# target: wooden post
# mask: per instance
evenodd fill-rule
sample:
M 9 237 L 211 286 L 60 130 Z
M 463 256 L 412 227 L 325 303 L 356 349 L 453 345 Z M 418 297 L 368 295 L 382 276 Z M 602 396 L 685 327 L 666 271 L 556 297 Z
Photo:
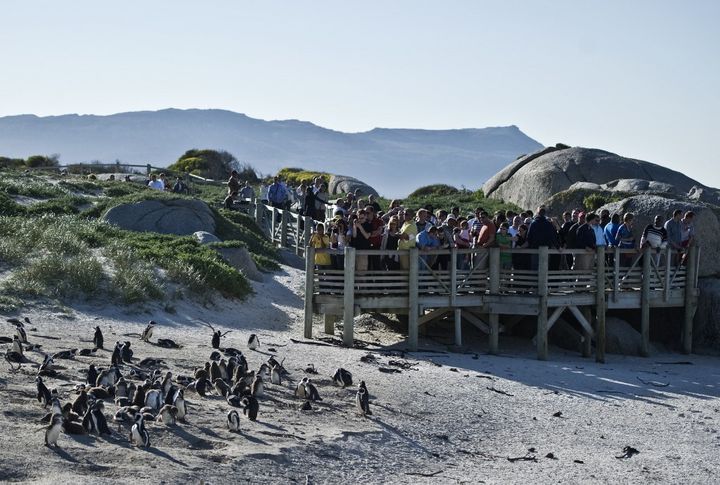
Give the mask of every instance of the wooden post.
M 419 252 L 417 248 L 411 248 L 409 251 L 409 269 L 408 292 L 408 344 L 410 351 L 417 351 L 418 347 L 418 286 L 419 264 Z
M 646 358 L 649 354 L 650 336 L 650 306 L 651 272 L 651 259 L 650 248 L 646 248 L 643 252 L 642 273 L 641 304 L 641 335 L 642 339 L 641 346 L 641 355 Z
M 344 278 L 344 309 L 343 332 L 343 344 L 348 347 L 353 347 L 353 331 L 355 311 L 354 296 L 355 264 L 356 254 L 355 248 L 349 247 L 345 247 Z
M 456 303 L 457 291 L 457 260 L 458 256 L 456 247 L 451 248 L 450 271 L 450 299 L 449 306 L 454 307 Z
M 548 290 L 548 267 L 549 259 L 547 246 L 543 246 L 539 247 L 538 264 L 538 307 L 537 334 L 536 338 L 537 342 L 537 352 L 539 360 L 547 360 L 548 353 L 547 332 L 547 323 L 548 319 L 547 312 Z
M 313 227 L 312 218 L 309 216 L 304 216 L 303 241 L 303 246 L 308 246 L 311 236 Z
M 335 317 L 335 315 L 329 314 L 324 314 L 324 330 L 326 334 L 330 335 L 334 335 Z
M 264 206 L 260 200 L 256 198 L 255 203 L 255 215 L 254 213 L 256 224 L 260 227 L 261 231 L 263 229 L 262 224 Z
M 272 210 L 271 225 L 270 238 L 273 244 L 274 245 L 276 241 L 275 238 L 275 233 L 277 225 L 277 215 L 278 209 L 275 207 L 273 207 Z
M 688 247 L 688 257 L 686 263 L 685 296 L 685 307 L 683 337 L 683 352 L 689 355 L 692 351 L 693 329 L 693 323 L 694 317 L 697 307 L 696 288 L 698 251 L 698 247 L 693 246 Z
M 614 252 L 614 259 L 613 290 L 613 301 L 617 302 L 618 298 L 618 294 L 620 290 L 620 251 L 619 247 L 615 247 Z
M 147 175 L 151 175 L 150 174 L 152 170 L 152 168 L 150 164 L 147 164 L 146 167 L 147 171 Z
M 286 210 L 280 210 L 280 215 L 281 219 L 280 226 L 280 247 L 283 248 L 287 247 L 287 233 L 288 229 L 287 224 L 288 215 Z
M 489 289 L 491 295 L 498 295 L 500 287 L 500 248 L 490 248 L 489 257 L 489 267 L 490 271 L 489 276 Z M 489 315 L 489 324 L 490 328 L 489 337 L 489 350 L 490 354 L 497 354 L 499 346 L 499 314 L 490 312 Z
M 308 246 L 307 250 L 306 269 L 305 287 L 304 322 L 304 337 L 309 339 L 312 338 L 313 310 L 314 259 L 314 248 Z
M 670 292 L 672 260 L 672 249 L 670 245 L 668 245 L 665 252 L 665 265 L 664 300 L 665 302 L 669 302 L 670 298 Z M 658 259 L 660 259 L 660 255 Z
M 455 343 L 456 347 L 462 347 L 462 320 L 461 322 L 462 314 L 462 308 L 455 308 L 454 311 Z
M 605 363 L 605 310 L 606 305 L 605 298 L 605 247 L 601 246 L 597 248 L 597 281 L 596 304 L 596 326 L 595 330 L 596 338 L 596 362 Z
M 592 336 L 587 330 L 583 329 L 583 338 L 582 353 L 582 357 L 590 357 L 592 353 Z M 581 309 L 582 314 L 591 326 L 592 325 L 593 319 L 591 310 L 589 306 L 583 306 Z
M 120 173 L 120 161 L 116 159 L 115 166 L 116 173 Z

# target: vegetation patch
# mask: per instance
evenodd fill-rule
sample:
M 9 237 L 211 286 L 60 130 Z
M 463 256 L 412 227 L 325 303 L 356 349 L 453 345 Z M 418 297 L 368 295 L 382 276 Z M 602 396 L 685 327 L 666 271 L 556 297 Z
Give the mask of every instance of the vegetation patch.
M 281 177 L 289 185 L 294 186 L 298 186 L 304 182 L 307 184 L 312 183 L 316 177 L 321 177 L 326 184 L 329 184 L 330 174 L 325 172 L 309 171 L 298 168 L 282 168 L 277 175 Z

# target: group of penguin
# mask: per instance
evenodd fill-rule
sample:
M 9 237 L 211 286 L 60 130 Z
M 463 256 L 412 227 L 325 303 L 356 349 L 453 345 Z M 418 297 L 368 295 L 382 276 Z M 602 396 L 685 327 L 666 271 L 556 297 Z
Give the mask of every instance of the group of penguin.
M 54 364 L 57 359 L 73 359 L 77 355 L 89 356 L 104 348 L 104 338 L 100 327 L 95 327 L 91 349 L 61 351 L 52 355 L 45 354 L 36 376 L 37 400 L 43 407 L 51 410 L 40 420 L 48 424 L 45 430 L 45 446 L 56 446 L 61 433 L 112 435 L 104 411 L 104 401 L 113 399 L 118 408 L 112 419 L 120 431 L 122 424 L 130 427 L 129 440 L 132 445 L 150 447 L 150 435 L 146 426 L 147 421 L 160 422 L 168 426 L 187 421 L 188 409 L 184 391 L 193 391 L 203 398 L 211 392 L 226 399 L 230 406 L 241 409 L 244 416 L 251 421 L 256 421 L 259 410 L 259 397 L 263 397 L 265 382 L 280 386 L 288 371 L 272 356 L 255 371 L 249 369 L 248 362 L 240 350 L 230 347 L 220 348 L 221 339 L 227 335 L 207 324 L 213 331 L 211 342 L 213 350 L 208 361 L 190 376 L 180 375 L 174 377 L 170 371 L 162 372 L 163 360 L 155 358 L 146 358 L 133 365 L 133 351 L 129 341 L 115 343 L 109 367 L 103 368 L 90 363 L 84 383 L 75 385 L 77 396 L 72 403 L 61 404 L 57 389 L 48 389 L 43 378 L 63 378 Z M 0 342 L 13 343 L 4 356 L 12 368 L 31 362 L 23 355 L 26 350 L 40 351 L 41 346 L 29 344 L 25 327 L 30 321 L 27 317 L 22 321 L 14 317 L 7 321 L 16 327 L 13 338 L 0 337 Z M 318 389 L 308 377 L 303 377 L 295 388 L 294 397 L 305 400 L 301 410 L 312 410 L 311 401 L 322 401 Z M 363 380 L 358 387 L 355 402 L 358 411 L 363 417 L 371 414 L 367 386 Z M 157 343 L 150 342 L 156 322 L 151 321 L 140 336 L 141 340 L 164 348 L 180 348 L 172 339 L 158 339 Z M 339 367 L 333 375 L 333 383 L 344 388 L 352 385 L 352 373 Z M 241 414 L 235 408 L 227 413 L 226 424 L 230 431 L 237 432 L 241 427 Z M 249 350 L 257 350 L 260 344 L 258 336 L 252 333 L 248 341 Z M 142 381 L 136 385 L 132 380 Z

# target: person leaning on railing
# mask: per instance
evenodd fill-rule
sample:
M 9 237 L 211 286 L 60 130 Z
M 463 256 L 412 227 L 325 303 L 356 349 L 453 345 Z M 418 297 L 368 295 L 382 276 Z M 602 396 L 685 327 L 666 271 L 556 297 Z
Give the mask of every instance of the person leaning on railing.
M 595 251 L 597 246 L 597 241 L 594 226 L 599 226 L 599 219 L 597 214 L 591 213 L 586 216 L 586 222 L 578 228 L 576 238 L 576 249 L 582 249 L 587 252 L 584 254 L 576 254 L 575 263 L 575 269 L 582 270 L 591 270 Z
M 309 243 L 312 248 L 319 249 L 331 249 L 331 241 L 329 236 L 325 232 L 325 227 L 323 223 L 318 223 L 315 230 L 311 236 Z M 314 260 L 316 267 L 326 269 L 330 268 L 332 263 L 330 254 L 326 252 L 316 252 Z

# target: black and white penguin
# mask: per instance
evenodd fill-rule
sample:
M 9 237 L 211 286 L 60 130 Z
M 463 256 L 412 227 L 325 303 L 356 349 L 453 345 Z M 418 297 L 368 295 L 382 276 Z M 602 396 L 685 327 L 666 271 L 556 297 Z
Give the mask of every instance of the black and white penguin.
M 97 349 L 103 349 L 104 342 L 104 338 L 101 330 L 99 326 L 96 326 L 95 329 L 93 340 L 94 347 Z
M 20 342 L 20 343 L 24 343 L 26 344 L 28 343 L 26 331 L 21 322 L 20 324 L 16 326 L 16 330 L 15 334 Z
M 251 350 L 256 350 L 260 347 L 260 342 L 258 336 L 255 334 L 251 334 L 248 341 L 248 348 Z
M 213 349 L 219 349 L 220 347 L 220 341 L 222 334 L 220 331 L 214 331 L 211 340 L 211 345 Z
M 20 355 L 20 356 L 24 356 L 24 352 L 23 350 L 22 343 L 18 335 L 13 335 L 13 340 L 12 351 Z
M 123 377 L 119 378 L 115 385 L 115 398 L 121 397 L 120 398 L 124 397 L 127 398 L 129 397 L 128 391 L 128 387 L 127 383 Z
M 51 402 L 51 414 L 63 415 L 63 410 L 57 395 L 54 395 Z
M 46 428 L 45 437 L 45 446 L 51 446 L 58 447 L 57 442 L 62 431 L 63 419 L 62 415 L 58 414 L 53 414 L 51 417 L 49 426 Z
M 218 363 L 216 361 L 212 361 L 210 369 L 210 379 L 213 383 L 216 379 L 221 379 L 221 374 Z
M 372 414 L 369 407 L 369 395 L 364 381 L 361 381 L 359 385 L 358 390 L 356 396 L 356 406 L 360 414 L 364 416 Z
M 48 354 L 44 354 L 43 361 L 39 369 L 38 374 L 44 374 L 53 372 L 52 365 L 53 367 L 54 362 L 53 357 Z
M 60 360 L 64 359 L 66 360 L 70 360 L 74 359 L 75 356 L 78 351 L 78 349 L 70 349 L 72 350 L 61 351 L 54 354 L 53 354 L 52 358 L 55 360 Z
M 173 404 L 177 409 L 177 417 L 180 421 L 184 421 L 187 414 L 187 408 L 186 403 L 184 397 L 184 393 L 183 389 L 178 389 L 175 395 L 173 400 Z
M 243 412 L 246 417 L 251 421 L 256 421 L 259 409 L 259 402 L 253 395 L 249 395 L 244 397 L 242 402 L 243 406 Z
M 130 363 L 132 360 L 133 355 L 133 351 L 131 348 L 131 344 L 129 341 L 125 341 L 122 345 L 120 350 L 122 359 L 122 361 L 126 363 Z
M 264 386 L 262 377 L 260 375 L 256 375 L 250 387 L 251 395 L 255 397 L 261 397 L 264 392 Z
M 51 403 L 52 399 L 52 396 L 49 390 L 45 385 L 41 377 L 37 375 L 36 379 L 37 385 L 37 399 L 44 407 L 48 407 Z
M 257 373 L 257 375 L 261 377 L 265 380 L 269 380 L 270 378 L 271 370 L 270 366 L 266 363 L 262 363 Z
M 241 396 L 251 393 L 249 389 L 246 382 L 242 379 L 241 379 L 232 386 L 231 390 L 231 394 Z
M 242 407 L 243 405 L 243 400 L 245 397 L 244 395 L 230 394 L 226 397 L 226 401 L 230 406 L 235 407 Z
M 280 385 L 282 384 L 281 373 L 281 368 L 279 364 L 274 366 L 273 366 L 271 370 L 271 383 L 275 385 Z
M 164 423 L 166 425 L 175 425 L 178 412 L 177 408 L 174 406 L 165 404 L 159 411 L 158 414 L 157 421 Z
M 227 362 L 225 359 L 221 359 L 218 365 L 219 370 L 220 374 L 220 378 L 226 381 L 227 382 L 229 382 L 231 374 L 228 373 L 228 369 Z
M 112 434 L 108 426 L 106 418 L 103 413 L 104 405 L 102 401 L 96 401 L 87 411 L 83 419 L 83 426 L 89 434 L 94 433 L 101 435 L 104 434 Z
M 343 368 L 338 368 L 333 376 L 333 381 L 335 384 L 344 388 L 345 387 L 352 385 L 352 374 L 348 371 Z
M 215 390 L 218 395 L 225 397 L 230 393 L 230 388 L 226 382 L 222 378 L 218 378 L 214 380 L 213 385 Z
M 79 415 L 84 415 L 88 409 L 88 396 L 87 391 L 83 389 L 74 401 L 72 405 L 72 410 Z
M 78 351 L 78 355 L 83 356 L 90 356 L 96 353 L 98 349 L 94 348 L 90 349 L 91 348 L 83 348 Z
M 295 397 L 302 399 L 304 399 L 307 397 L 307 393 L 305 385 L 308 380 L 308 378 L 307 377 L 303 377 L 299 383 L 297 385 L 295 391 Z
M 228 429 L 232 432 L 238 432 L 240 429 L 240 420 L 239 413 L 235 410 L 231 410 L 227 415 L 227 423 Z
M 145 398 L 146 392 L 150 385 L 149 381 L 145 381 L 142 385 L 137 386 L 133 395 L 132 404 L 134 406 L 143 407 L 145 404 Z
M 135 416 L 135 424 L 131 427 L 130 440 L 131 444 L 135 444 L 136 446 L 149 447 L 150 445 L 150 439 L 149 434 L 146 429 L 144 423 L 144 418 L 142 413 L 137 413 Z
M 122 357 L 121 348 L 122 346 L 119 341 L 116 341 L 115 346 L 113 352 L 111 356 L 111 365 L 115 366 L 118 365 L 122 365 L 123 362 Z
M 94 384 L 97 386 L 105 386 L 109 387 L 115 385 L 117 381 L 121 376 L 118 368 L 114 366 L 100 372 L 98 375 Z
M 63 431 L 67 434 L 76 435 L 84 435 L 88 433 L 81 423 L 75 422 L 68 419 L 64 419 L 62 426 Z
M 146 327 L 142 333 L 141 338 L 141 340 L 150 343 L 150 340 L 153 334 L 154 327 L 157 323 L 155 321 L 151 320 Z
M 88 392 L 88 396 L 92 396 L 95 399 L 105 400 L 106 399 L 114 399 L 114 387 L 110 386 L 109 387 L 103 386 L 97 386 L 92 388 Z
M 146 392 L 145 399 L 145 406 L 151 408 L 155 411 L 158 411 L 162 406 L 164 401 L 161 390 L 156 389 L 151 389 Z
M 308 379 L 305 384 L 306 394 L 306 399 L 313 401 L 322 401 L 322 399 L 319 395 L 319 393 L 317 389 L 311 381 L 312 380 Z

